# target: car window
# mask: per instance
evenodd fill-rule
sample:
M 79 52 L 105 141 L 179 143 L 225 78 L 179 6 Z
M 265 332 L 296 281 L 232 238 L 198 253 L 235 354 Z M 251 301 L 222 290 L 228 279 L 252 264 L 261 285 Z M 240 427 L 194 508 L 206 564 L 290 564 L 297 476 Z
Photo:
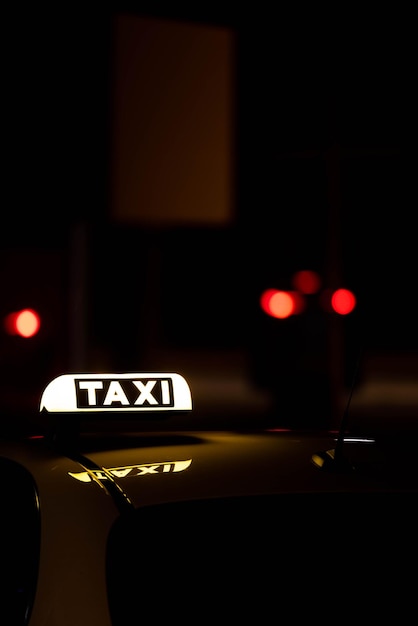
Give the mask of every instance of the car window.
M 35 484 L 29 472 L 19 464 L 13 461 L 0 458 L 0 482 L 1 504 L 0 543 L 2 582 L 0 586 L 0 605 L 1 617 L 0 622 L 12 626 L 22 626 L 28 623 L 36 588 L 39 562 L 40 538 L 40 520 L 37 493 Z

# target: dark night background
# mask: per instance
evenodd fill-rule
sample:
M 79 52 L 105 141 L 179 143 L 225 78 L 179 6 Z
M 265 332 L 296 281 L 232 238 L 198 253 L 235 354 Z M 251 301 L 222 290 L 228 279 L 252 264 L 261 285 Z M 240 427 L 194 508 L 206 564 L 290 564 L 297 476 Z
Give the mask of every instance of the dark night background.
M 364 379 L 372 366 L 406 378 L 415 384 L 418 343 L 416 328 L 416 253 L 415 198 L 412 194 L 412 156 L 408 147 L 411 130 L 410 97 L 413 74 L 407 34 L 408 15 L 378 13 L 280 10 L 274 12 L 198 8 L 155 9 L 151 3 L 106 4 L 100 9 L 7 9 L 3 17 L 2 179 L 3 197 L 1 237 L 1 316 L 28 305 L 40 310 L 43 324 L 40 335 L 29 341 L 1 334 L 2 397 L 7 410 L 33 407 L 42 387 L 55 375 L 79 369 L 137 370 L 172 368 L 197 371 L 193 355 L 209 378 L 230 364 L 232 376 L 243 360 L 250 380 L 258 388 L 275 389 L 276 382 L 285 375 L 314 396 L 311 380 L 320 386 L 329 373 L 329 364 L 320 365 L 312 378 L 299 357 L 306 352 L 322 363 L 329 323 L 337 337 L 345 385 L 351 379 L 358 354 L 363 353 Z M 109 198 L 111 110 L 112 20 L 121 13 L 230 28 L 236 35 L 235 118 L 236 219 L 223 227 L 177 226 L 159 229 L 117 224 L 111 220 Z M 288 326 L 285 336 L 258 308 L 259 293 L 273 283 L 288 288 L 292 272 L 306 268 L 317 270 L 328 287 L 347 286 L 358 295 L 358 307 L 350 320 L 328 322 L 317 312 Z M 173 277 L 182 276 L 180 288 Z

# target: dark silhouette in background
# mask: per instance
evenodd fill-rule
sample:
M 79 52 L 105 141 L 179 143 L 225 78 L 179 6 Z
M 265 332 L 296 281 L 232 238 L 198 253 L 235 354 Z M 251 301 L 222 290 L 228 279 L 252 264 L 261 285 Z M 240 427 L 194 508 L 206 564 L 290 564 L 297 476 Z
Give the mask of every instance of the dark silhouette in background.
M 40 309 L 44 325 L 31 345 L 2 333 L 1 376 L 6 410 L 35 408 L 38 394 L 50 378 L 64 371 L 95 370 L 181 369 L 204 380 L 246 377 L 251 391 L 215 385 L 207 394 L 227 406 L 225 395 L 241 394 L 237 409 L 259 410 L 254 400 L 260 390 L 282 408 L 283 423 L 297 419 L 329 422 L 341 408 L 360 352 L 364 355 L 359 383 L 370 374 L 369 363 L 394 367 L 397 378 L 414 382 L 418 342 L 415 324 L 416 253 L 410 186 L 412 157 L 405 149 L 408 125 L 406 93 L 411 74 L 403 39 L 404 24 L 394 16 L 351 16 L 267 15 L 210 9 L 159 9 L 118 4 L 105 9 L 63 10 L 50 22 L 46 9 L 21 15 L 9 8 L 3 125 L 3 201 L 1 239 L 2 318 L 10 310 L 29 305 Z M 234 215 L 223 224 L 169 223 L 162 227 L 116 221 L 111 203 L 112 143 L 115 122 L 114 95 L 116 65 L 115 20 L 121 15 L 224 30 L 233 34 L 233 171 L 230 183 L 234 193 Z M 264 316 L 258 298 L 265 287 L 289 288 L 291 274 L 300 269 L 315 269 L 329 288 L 348 286 L 358 295 L 358 307 L 351 319 L 330 321 L 318 310 L 283 327 Z M 207 400 L 203 392 L 198 392 L 198 409 Z M 165 186 L 164 178 L 151 184 Z

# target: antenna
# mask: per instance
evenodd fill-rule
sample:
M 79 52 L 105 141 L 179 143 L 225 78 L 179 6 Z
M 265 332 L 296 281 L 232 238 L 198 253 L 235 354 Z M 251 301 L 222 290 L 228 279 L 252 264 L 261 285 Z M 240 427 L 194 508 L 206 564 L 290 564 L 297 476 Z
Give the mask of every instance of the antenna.
M 354 371 L 353 378 L 348 398 L 340 424 L 335 448 L 329 450 L 316 453 L 312 455 L 312 462 L 318 467 L 325 470 L 338 473 L 351 471 L 354 469 L 343 453 L 344 438 L 350 405 L 354 390 L 357 380 L 363 353 L 363 348 L 361 348 Z

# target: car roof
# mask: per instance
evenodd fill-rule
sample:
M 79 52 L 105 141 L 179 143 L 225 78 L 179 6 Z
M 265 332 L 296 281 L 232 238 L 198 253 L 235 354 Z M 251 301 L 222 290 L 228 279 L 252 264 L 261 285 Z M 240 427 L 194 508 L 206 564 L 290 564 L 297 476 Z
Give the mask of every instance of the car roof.
M 85 433 L 75 442 L 68 444 L 50 442 L 49 437 L 31 438 L 13 445 L 0 441 L 0 454 L 6 454 L 26 466 L 36 477 L 38 483 L 49 483 L 52 465 L 58 469 L 58 460 L 62 465 L 61 477 L 57 477 L 68 489 L 70 482 L 75 496 L 82 491 L 91 491 L 93 483 L 99 483 L 112 494 L 122 494 L 135 508 L 148 505 L 201 498 L 260 495 L 264 494 L 399 491 L 418 491 L 418 457 L 415 453 L 415 442 L 404 438 L 395 439 L 345 436 L 343 452 L 347 468 L 323 467 L 317 458 L 328 458 L 328 453 L 336 449 L 337 433 L 329 431 L 321 433 L 281 429 L 267 429 L 256 431 L 160 431 L 121 433 Z
M 39 484 L 50 481 L 51 463 L 56 467 L 59 459 L 63 468 L 61 479 L 67 488 L 70 481 L 73 493 L 91 490 L 93 482 L 110 493 L 118 506 L 141 506 L 193 499 L 265 494 L 393 491 L 414 491 L 418 490 L 417 436 L 399 431 L 373 435 L 349 431 L 346 426 L 338 431 L 269 427 L 261 422 L 257 428 L 200 429 L 194 420 L 192 397 L 187 381 L 177 373 L 75 374 L 59 376 L 48 384 L 40 400 L 39 436 L 29 436 L 13 443 L 0 442 L 0 452 L 12 456 L 34 473 Z

